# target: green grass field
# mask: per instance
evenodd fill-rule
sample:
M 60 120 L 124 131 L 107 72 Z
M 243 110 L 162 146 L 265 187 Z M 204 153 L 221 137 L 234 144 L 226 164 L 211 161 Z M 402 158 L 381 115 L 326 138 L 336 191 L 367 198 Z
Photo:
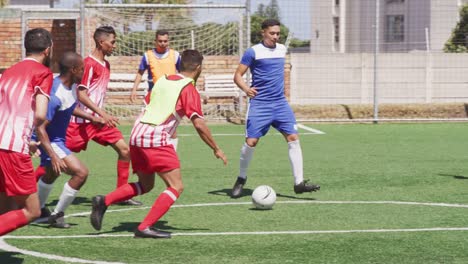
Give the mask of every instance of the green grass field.
M 116 184 L 115 167 L 116 155 L 112 149 L 90 144 L 88 151 L 78 155 L 90 167 L 90 176 L 75 202 L 66 213 L 73 228 L 66 230 L 52 229 L 42 224 L 31 224 L 12 233 L 3 239 L 8 245 L 21 249 L 23 253 L 0 251 L 0 263 L 71 263 L 71 257 L 89 263 L 121 262 L 126 263 L 468 263 L 468 124 L 459 123 L 445 124 L 349 124 L 343 125 L 307 124 L 327 134 L 315 135 L 301 129 L 301 141 L 304 157 L 305 178 L 320 184 L 323 189 L 316 193 L 297 195 L 293 192 L 293 181 L 284 139 L 273 130 L 262 139 L 254 154 L 244 196 L 234 200 L 228 195 L 238 173 L 239 150 L 243 140 L 244 126 L 224 125 L 210 126 L 216 139 L 227 155 L 230 163 L 225 167 L 200 140 L 190 126 L 179 127 L 179 154 L 181 160 L 185 191 L 172 209 L 155 226 L 174 233 L 173 239 L 166 240 L 133 239 L 133 230 L 144 217 L 155 199 L 164 188 L 162 181 L 158 178 L 155 190 L 138 198 L 145 207 L 111 206 L 105 216 L 102 232 L 95 232 L 89 224 L 90 198 L 97 194 L 105 194 L 113 190 Z M 249 197 L 255 187 L 263 184 L 270 185 L 277 193 L 277 203 L 272 210 L 265 211 L 253 210 Z M 63 175 L 57 182 L 48 205 L 52 209 L 68 176 Z M 129 134 L 130 127 L 122 127 L 124 134 Z

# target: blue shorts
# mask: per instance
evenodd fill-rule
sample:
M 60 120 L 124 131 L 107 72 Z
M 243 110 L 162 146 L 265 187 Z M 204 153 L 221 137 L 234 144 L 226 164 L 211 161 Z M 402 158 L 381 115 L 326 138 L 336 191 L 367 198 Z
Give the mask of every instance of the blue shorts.
M 72 153 L 67 147 L 66 147 L 64 142 L 51 142 L 52 149 L 53 149 L 60 159 L 63 159 Z M 40 166 L 46 167 L 51 165 L 51 159 L 44 149 L 41 146 L 40 149 L 41 153 L 40 157 L 41 159 Z
M 246 134 L 246 138 L 260 138 L 268 133 L 270 126 L 272 126 L 280 132 L 288 134 L 298 134 L 296 120 L 293 111 L 286 100 L 279 100 L 281 101 L 269 102 L 261 102 L 251 101 L 249 105 L 247 113 Z

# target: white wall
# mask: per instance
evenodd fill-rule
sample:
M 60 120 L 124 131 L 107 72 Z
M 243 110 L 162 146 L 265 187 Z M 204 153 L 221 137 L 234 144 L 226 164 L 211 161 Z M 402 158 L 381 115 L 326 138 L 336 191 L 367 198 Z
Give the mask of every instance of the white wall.
M 443 102 L 468 102 L 468 54 L 458 54 L 428 53 L 423 52 L 419 53 L 403 53 L 379 54 L 378 59 L 377 84 L 380 103 L 420 103 Z M 293 54 L 291 56 L 291 104 L 369 104 L 373 102 L 374 59 L 373 54 L 366 53 L 354 54 Z

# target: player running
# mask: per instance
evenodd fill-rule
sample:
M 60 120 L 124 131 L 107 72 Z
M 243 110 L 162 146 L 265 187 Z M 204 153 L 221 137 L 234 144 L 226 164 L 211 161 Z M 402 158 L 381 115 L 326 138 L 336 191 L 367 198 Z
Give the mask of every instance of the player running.
M 71 176 L 70 180 L 66 182 L 64 186 L 58 202 L 53 212 L 48 218 L 48 222 L 52 227 L 61 228 L 68 228 L 71 226 L 64 221 L 64 212 L 73 201 L 86 180 L 88 175 L 88 169 L 65 145 L 66 131 L 72 114 L 79 117 L 89 120 L 96 124 L 104 125 L 103 119 L 85 112 L 76 107 L 77 103 L 77 97 L 76 88 L 82 77 L 84 69 L 84 64 L 81 56 L 74 52 L 66 52 L 59 62 L 60 75 L 54 79 L 47 114 L 46 121 L 36 128 L 37 135 L 42 135 L 43 140 L 40 146 L 41 166 L 45 168 L 46 172 L 38 181 L 38 192 L 41 211 L 45 212 L 45 205 L 55 181 L 60 175 L 60 171 L 53 167 L 51 163 L 51 157 L 43 149 L 48 149 L 57 157 L 63 161 L 65 168 L 63 171 Z
M 126 199 L 149 192 L 153 189 L 156 173 L 160 176 L 167 186 L 166 190 L 159 195 L 146 217 L 137 228 L 134 234 L 135 238 L 171 238 L 170 233 L 151 228 L 170 208 L 180 195 L 184 188 L 181 175 L 179 159 L 173 146 L 168 139 L 176 130 L 182 117 L 185 116 L 190 119 L 202 140 L 213 150 L 215 156 L 227 164 L 227 159 L 223 152 L 217 145 L 203 119 L 200 96 L 194 85 L 202 70 L 202 56 L 197 50 L 187 50 L 182 53 L 180 74 L 163 77 L 156 82 L 152 92 L 150 101 L 141 116 L 137 119 L 131 132 L 130 149 L 133 171 L 137 174 L 139 181 L 122 186 L 105 196 L 95 196 L 92 200 L 92 209 L 90 220 L 93 227 L 97 230 L 101 229 L 103 216 L 108 206 Z
M 33 165 L 29 153 L 29 141 L 34 126 L 40 126 L 45 120 L 50 90 L 52 85 L 53 75 L 49 69 L 50 57 L 52 50 L 52 37 L 49 31 L 42 28 L 37 28 L 27 31 L 24 40 L 24 45 L 26 52 L 26 58 L 7 69 L 0 78 L 0 214 L 0 236 L 4 235 L 27 224 L 40 216 L 40 211 Z M 19 209 L 7 211 L 11 209 L 6 207 L 8 199 L 13 199 Z M 53 167 L 59 170 L 62 166 L 60 159 L 54 158 L 52 161 Z M 42 141 L 42 135 L 38 138 Z

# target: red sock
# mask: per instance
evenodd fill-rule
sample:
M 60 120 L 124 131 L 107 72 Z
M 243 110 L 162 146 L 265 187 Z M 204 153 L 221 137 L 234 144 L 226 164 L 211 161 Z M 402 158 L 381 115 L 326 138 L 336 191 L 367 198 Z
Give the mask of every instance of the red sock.
M 175 201 L 176 201 L 180 194 L 173 188 L 169 187 L 163 192 L 162 192 L 154 203 L 151 209 L 143 221 L 137 228 L 141 231 L 151 226 L 157 222 L 170 208 Z
M 46 171 L 45 167 L 39 165 L 36 169 L 35 172 L 36 183 L 37 182 L 38 182 L 41 177 L 46 174 Z
M 20 210 L 16 210 L 8 212 L 4 214 L 0 215 L 0 223 L 2 223 L 0 226 L 0 236 L 2 236 L 10 232 L 28 224 L 28 220 L 25 215 L 22 209 L 18 209 Z
M 117 188 L 128 183 L 129 173 L 130 162 L 118 160 L 117 163 L 117 173 L 118 177 L 117 182 Z
M 106 206 L 123 201 L 127 200 L 135 196 L 145 193 L 139 182 L 135 183 L 128 183 L 119 187 L 111 193 L 107 194 L 105 198 L 105 202 Z

